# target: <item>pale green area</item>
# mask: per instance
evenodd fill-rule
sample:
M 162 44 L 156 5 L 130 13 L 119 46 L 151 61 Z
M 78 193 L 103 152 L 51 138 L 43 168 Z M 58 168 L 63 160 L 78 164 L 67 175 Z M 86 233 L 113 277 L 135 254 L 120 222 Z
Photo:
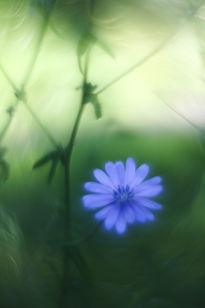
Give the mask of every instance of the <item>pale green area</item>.
M 180 131 L 191 130 L 190 126 L 163 103 L 159 97 L 163 98 L 169 104 L 196 123 L 202 126 L 205 120 L 201 113 L 205 111 L 204 104 L 205 91 L 204 86 L 204 69 L 201 55 L 204 46 L 203 37 L 204 20 L 197 17 L 186 23 L 182 22 L 185 10 L 180 2 L 166 4 L 157 0 L 155 6 L 147 3 L 134 9 L 134 5 L 121 6 L 115 2 L 96 20 L 99 25 L 96 29 L 96 34 L 108 47 L 114 55 L 114 59 L 97 46 L 93 48 L 91 55 L 90 74 L 90 80 L 101 87 L 120 74 L 133 64 L 142 58 L 173 32 L 174 36 L 159 53 L 137 69 L 100 95 L 103 112 L 103 117 L 99 122 L 95 122 L 92 107 L 88 106 L 84 116 L 81 133 L 91 133 L 93 129 L 106 130 L 112 129 L 109 124 L 111 119 L 119 126 L 135 130 L 155 130 L 160 131 L 176 129 Z M 31 78 L 27 87 L 27 95 L 29 103 L 42 121 L 56 139 L 63 141 L 67 139 L 78 107 L 80 94 L 75 88 L 81 84 L 81 76 L 77 68 L 76 47 L 80 34 L 73 32 L 71 26 L 63 27 L 62 17 L 57 10 L 51 19 L 51 23 L 44 40 L 41 51 Z M 35 46 L 42 20 L 40 15 L 29 7 L 28 1 L 9 1 L 2 2 L 0 11 L 1 17 L 0 37 L 1 49 L 1 63 L 16 85 L 20 85 Z M 5 142 L 12 146 L 15 150 L 30 149 L 30 145 L 38 147 L 39 137 L 44 144 L 48 142 L 23 106 L 19 106 L 13 122 L 8 132 Z M 14 101 L 12 88 L 1 73 L 0 79 L 1 103 L 0 107 L 1 117 L 1 127 L 6 120 L 5 109 Z M 52 28 L 53 27 L 60 33 L 61 37 L 56 35 Z

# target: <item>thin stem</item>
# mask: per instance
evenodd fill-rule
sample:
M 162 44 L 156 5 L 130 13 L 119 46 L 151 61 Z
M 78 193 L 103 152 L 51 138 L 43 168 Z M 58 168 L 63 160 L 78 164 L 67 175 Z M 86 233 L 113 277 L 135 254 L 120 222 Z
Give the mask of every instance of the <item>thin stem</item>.
M 69 247 L 63 247 L 63 273 L 60 298 L 60 303 L 59 307 L 62 308 L 66 307 L 67 291 L 68 293 L 69 285 L 69 268 L 70 270 L 69 254 L 70 250 Z M 68 166 L 69 168 L 67 161 L 64 161 L 64 166 L 63 164 L 64 170 L 64 177 L 65 205 L 66 203 L 65 212 L 65 222 L 64 220 L 65 233 L 66 237 L 70 235 L 70 205 L 69 207 L 70 201 L 70 194 L 69 175 L 69 171 Z
M 81 100 L 80 104 L 76 118 L 71 134 L 69 141 L 66 147 L 67 158 L 66 158 L 69 163 L 71 156 L 75 139 L 77 133 L 84 108 L 85 104 L 85 94 L 87 81 L 88 71 L 89 58 L 90 54 L 90 48 L 87 52 L 85 61 L 85 65 L 83 73 L 83 84 L 82 89 Z
M 36 46 L 34 50 L 33 55 L 28 66 L 27 70 L 23 79 L 22 84 L 21 90 L 23 90 L 26 86 L 28 83 L 30 79 L 35 65 L 41 49 L 43 40 L 45 36 L 47 29 L 50 17 L 56 1 L 54 1 L 54 2 L 51 9 L 46 12 L 43 20 L 43 24 L 40 30 L 40 31 Z
M 191 121 L 186 117 L 175 109 L 164 100 L 163 98 L 159 97 L 161 100 L 166 106 L 180 117 L 190 125 L 196 130 L 197 130 L 198 134 L 200 131 L 200 129 L 196 124 Z
M 11 108 L 10 106 L 10 111 L 8 110 L 7 109 L 8 117 L 7 121 L 5 125 L 0 133 L 0 143 L 2 142 L 9 128 L 12 121 L 14 110 L 15 110 L 13 106 Z M 14 105 L 15 107 L 17 103 L 17 99 Z
M 39 126 L 44 133 L 56 149 L 57 147 L 58 149 L 58 145 L 57 143 L 53 137 L 37 116 L 33 110 L 27 103 L 27 101 L 24 101 L 24 105 L 25 107 L 29 112 L 32 116 L 35 121 Z
M 44 133 L 50 141 L 55 147 L 58 147 L 57 143 L 50 133 L 49 132 L 44 126 L 40 120 L 32 109 L 28 104 L 27 100 L 25 98 L 21 100 L 23 101 L 26 108 L 32 116 L 33 118 L 40 127 Z M 7 80 L 8 81 L 15 92 L 15 94 L 18 93 L 20 93 L 20 91 L 16 86 L 13 81 L 8 74 L 2 65 L 0 65 L 0 69 Z M 12 121 L 13 115 L 9 114 L 9 118 L 5 126 L 0 134 L 0 140 L 1 142 L 6 133 Z M 18 104 L 21 99 L 20 97 L 16 99 L 16 100 L 13 107 L 12 108 L 14 112 L 15 108 Z
M 70 227 L 70 185 L 69 181 L 70 175 L 70 164 L 71 156 L 75 140 L 79 126 L 81 117 L 82 115 L 84 105 L 81 103 L 73 128 L 70 139 L 66 148 L 66 155 L 63 162 L 64 176 L 64 184 L 65 206 L 65 238 L 69 238 L 71 230 Z M 70 247 L 64 245 L 63 250 L 63 269 L 62 288 L 62 292 L 60 298 L 60 306 L 58 307 L 62 308 L 66 307 L 67 291 L 68 293 L 69 287 L 69 270 L 70 266 L 69 262 L 70 254 Z
M 71 135 L 70 140 L 67 146 L 66 145 L 67 158 L 66 158 L 69 162 L 71 157 L 71 156 L 75 140 L 78 130 L 80 122 L 84 107 L 85 106 L 81 103 L 79 108 L 75 122 L 73 128 Z
M 94 94 L 98 95 L 105 91 L 106 89 L 110 87 L 114 84 L 121 80 L 122 78 L 126 76 L 133 71 L 138 67 L 139 67 L 149 60 L 150 59 L 160 51 L 162 50 L 162 49 L 167 43 L 170 39 L 172 37 L 167 37 L 165 41 L 160 44 L 157 48 L 153 50 L 139 61 L 133 65 L 131 66 L 125 71 L 112 80 L 110 81 L 105 85 L 101 88 L 94 92 Z
M 101 88 L 96 91 L 95 92 L 96 95 L 100 94 L 123 78 L 142 65 L 152 58 L 154 56 L 160 52 L 173 37 L 176 33 L 176 31 L 174 31 L 161 43 L 160 43 L 158 47 L 157 47 L 149 53 L 139 61 L 135 63 L 135 64 L 131 66 L 125 71 L 109 82 Z M 200 1 L 199 1 L 198 5 L 197 5 L 193 8 L 191 12 L 189 12 L 182 22 L 183 24 L 190 20 L 196 13 L 204 2 L 204 0 Z M 180 24 L 181 26 L 181 21 Z M 177 28 L 178 30 L 178 25 Z
M 11 86 L 13 88 L 14 92 L 17 91 L 17 87 L 13 81 L 5 70 L 2 64 L 0 64 L 0 69 L 3 75 Z
M 81 100 L 79 108 L 69 140 L 65 149 L 65 156 L 63 161 L 64 175 L 64 184 L 65 206 L 65 234 L 66 238 L 69 238 L 71 230 L 70 225 L 70 206 L 71 202 L 70 197 L 70 185 L 69 181 L 70 177 L 70 163 L 73 149 L 75 140 L 77 134 L 85 104 L 86 92 L 86 87 L 88 70 L 89 54 L 89 50 L 86 56 L 84 72 L 83 81 L 83 85 L 82 89 Z M 60 299 L 60 303 L 59 307 L 62 308 L 68 307 L 66 305 L 67 293 L 69 289 L 69 279 L 70 281 L 69 274 L 70 264 L 69 260 L 71 256 L 71 252 L 72 247 L 64 246 L 63 249 L 63 268 L 62 287 L 62 291 Z

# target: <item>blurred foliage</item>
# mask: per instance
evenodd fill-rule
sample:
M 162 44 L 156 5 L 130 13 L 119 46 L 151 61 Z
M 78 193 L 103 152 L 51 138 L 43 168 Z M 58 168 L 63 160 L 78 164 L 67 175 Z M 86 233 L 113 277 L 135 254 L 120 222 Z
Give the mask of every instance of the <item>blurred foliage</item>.
M 81 238 L 95 227 L 95 223 L 92 213 L 84 211 L 79 198 L 83 192 L 81 188 L 84 181 L 90 179 L 90 171 L 96 167 L 101 167 L 106 160 L 126 159 L 128 153 L 140 163 L 146 162 L 152 165 L 152 174 L 159 174 L 164 178 L 165 191 L 160 201 L 164 206 L 163 212 L 158 213 L 156 222 L 146 225 L 134 225 L 129 227 L 125 236 L 118 237 L 114 232 L 106 232 L 101 225 L 93 237 L 79 246 L 91 271 L 93 283 L 89 286 L 86 274 L 80 274 L 74 263 L 71 274 L 73 282 L 71 299 L 71 307 L 85 307 L 82 302 L 88 302 L 88 307 L 103 307 L 106 302 L 107 307 L 192 307 L 202 308 L 205 300 L 203 291 L 205 274 L 204 260 L 205 242 L 204 244 L 205 224 L 204 193 L 205 189 L 204 172 L 204 155 L 197 138 L 170 134 L 165 135 L 151 134 L 135 134 L 120 130 L 106 136 L 102 133 L 91 138 L 84 134 L 79 140 L 74 150 L 72 169 L 72 219 L 73 239 Z M 19 168 L 21 175 L 17 173 L 2 188 L 1 198 L 8 210 L 15 215 L 24 235 L 27 248 L 19 251 L 24 255 L 19 260 L 29 259 L 28 265 L 24 264 L 19 271 L 22 283 L 26 285 L 28 302 L 31 291 L 36 289 L 30 298 L 30 306 L 35 308 L 39 299 L 43 306 L 54 307 L 58 297 L 58 287 L 60 271 L 60 249 L 63 236 L 62 221 L 63 202 L 62 197 L 62 176 L 60 171 L 50 187 L 46 184 L 44 170 L 26 172 L 23 162 Z M 30 272 L 30 280 L 25 282 L 25 270 Z M 19 298 L 24 297 L 20 292 L 22 285 L 17 294 Z M 13 307 L 18 307 L 18 303 L 13 303 Z M 11 243 L 12 250 L 15 245 Z M 101 143 L 97 142 L 100 137 Z

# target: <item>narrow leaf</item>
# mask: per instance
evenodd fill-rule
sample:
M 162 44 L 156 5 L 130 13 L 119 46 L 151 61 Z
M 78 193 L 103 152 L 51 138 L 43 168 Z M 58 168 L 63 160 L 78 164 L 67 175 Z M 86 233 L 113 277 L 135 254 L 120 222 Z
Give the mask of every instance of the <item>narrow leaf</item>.
M 106 43 L 101 40 L 97 39 L 96 42 L 99 47 L 107 54 L 113 59 L 115 59 L 115 57 L 112 51 L 107 45 Z
M 48 177 L 48 181 L 49 185 L 51 183 L 56 171 L 57 166 L 59 161 L 60 160 L 56 158 L 54 159 L 53 159 L 49 173 Z
M 95 40 L 91 34 L 87 31 L 82 35 L 82 36 L 77 46 L 77 56 L 79 68 L 81 73 L 83 74 L 83 72 L 81 60 L 82 56 L 83 56 L 90 46 L 91 44 L 95 43 Z
M 101 106 L 98 99 L 97 95 L 94 95 L 93 93 L 91 100 L 91 102 L 93 105 L 96 118 L 98 119 L 102 117 L 102 113 Z
M 36 162 L 34 163 L 33 168 L 34 169 L 35 169 L 42 166 L 50 161 L 55 159 L 57 155 L 56 151 L 51 151 L 53 152 L 50 152 L 41 158 Z

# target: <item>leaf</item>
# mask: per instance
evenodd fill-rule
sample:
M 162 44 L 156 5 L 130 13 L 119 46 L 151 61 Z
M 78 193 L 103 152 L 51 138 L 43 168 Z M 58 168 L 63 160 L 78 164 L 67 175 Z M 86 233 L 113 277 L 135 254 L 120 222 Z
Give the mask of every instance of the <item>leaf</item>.
M 102 117 L 102 113 L 101 106 L 98 99 L 97 95 L 95 95 L 93 94 L 91 98 L 91 102 L 93 105 L 95 114 L 97 119 L 101 118 Z
M 59 160 L 58 157 L 57 159 L 53 159 L 53 161 L 51 165 L 48 177 L 48 183 L 50 184 L 52 181 L 55 174 L 56 170 Z
M 82 36 L 78 44 L 77 49 L 77 55 L 79 68 L 82 74 L 83 72 L 83 71 L 81 63 L 81 59 L 82 57 L 90 47 L 96 43 L 104 52 L 114 59 L 115 59 L 114 55 L 110 48 L 100 39 L 97 38 L 92 32 L 88 31 L 86 31 Z
M 78 44 L 77 48 L 77 52 L 79 57 L 82 57 L 90 46 L 90 44 L 94 43 L 94 41 L 92 37 L 89 32 L 85 32 L 81 38 Z
M 87 30 L 82 36 L 77 46 L 77 56 L 79 68 L 81 73 L 83 74 L 82 64 L 81 63 L 81 59 L 82 57 L 91 45 L 95 43 L 95 41 L 92 36 Z
M 101 40 L 97 39 L 96 42 L 99 47 L 107 54 L 113 59 L 115 59 L 115 57 L 112 51 L 107 45 L 106 43 Z
M 33 169 L 34 169 L 38 168 L 50 162 L 51 162 L 51 164 L 48 176 L 48 181 L 49 185 L 51 183 L 53 178 L 55 174 L 56 169 L 59 162 L 60 160 L 62 163 L 65 153 L 65 149 L 64 149 L 59 146 L 59 147 L 57 150 L 53 151 L 50 152 L 41 158 L 35 163 L 34 162 Z
M 50 161 L 54 160 L 56 158 L 57 154 L 57 152 L 55 151 L 51 151 L 53 152 L 50 152 L 41 158 L 36 162 L 34 163 L 33 168 L 34 169 L 38 168 L 42 166 Z

